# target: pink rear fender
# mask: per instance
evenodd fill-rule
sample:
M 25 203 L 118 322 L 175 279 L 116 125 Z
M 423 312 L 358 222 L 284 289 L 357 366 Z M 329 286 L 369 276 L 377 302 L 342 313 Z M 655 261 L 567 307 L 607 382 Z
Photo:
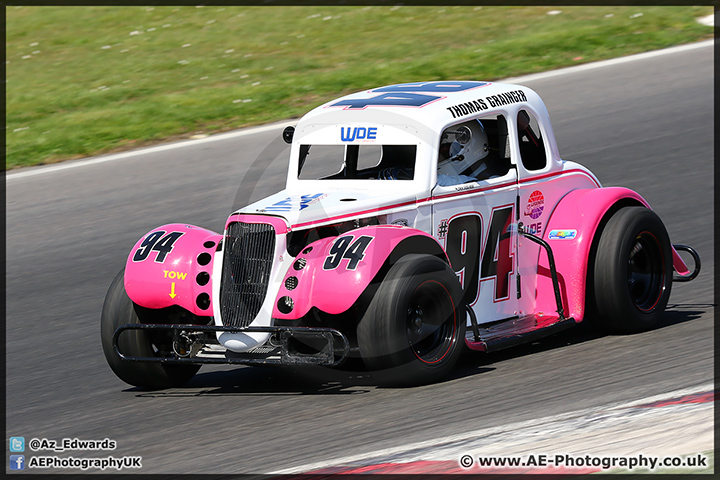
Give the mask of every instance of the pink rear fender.
M 177 305 L 197 315 L 204 316 L 212 315 L 211 274 L 216 248 L 223 236 L 207 229 L 185 224 L 169 224 L 154 229 L 139 240 L 132 249 L 126 263 L 124 284 L 128 295 L 135 303 L 148 308 L 158 309 Z
M 301 318 L 313 307 L 330 314 L 337 314 L 347 311 L 367 288 L 388 259 L 393 262 L 406 253 L 426 253 L 440 256 L 447 261 L 444 251 L 435 239 L 426 233 L 412 228 L 390 225 L 380 225 L 355 229 L 335 237 L 321 239 L 307 246 L 296 258 L 286 274 L 277 296 L 273 312 L 273 318 L 292 320 Z
M 640 195 L 630 189 L 619 187 L 573 190 L 562 198 L 552 213 L 542 238 L 549 243 L 552 248 L 558 273 L 561 295 L 566 316 L 573 317 L 578 323 L 585 317 L 585 299 L 589 256 L 592 243 L 599 225 L 606 213 L 616 204 L 627 206 L 633 205 L 651 207 Z M 553 313 L 557 310 L 547 255 L 541 249 L 538 265 L 537 298 L 535 312 Z

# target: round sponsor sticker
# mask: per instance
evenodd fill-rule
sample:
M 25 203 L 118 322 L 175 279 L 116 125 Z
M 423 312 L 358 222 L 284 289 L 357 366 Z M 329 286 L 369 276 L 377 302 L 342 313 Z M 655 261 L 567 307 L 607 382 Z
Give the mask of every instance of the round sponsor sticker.
M 529 196 L 525 212 L 525 216 L 529 216 L 533 219 L 536 219 L 540 217 L 543 211 L 544 207 L 544 197 L 541 191 L 535 190 Z

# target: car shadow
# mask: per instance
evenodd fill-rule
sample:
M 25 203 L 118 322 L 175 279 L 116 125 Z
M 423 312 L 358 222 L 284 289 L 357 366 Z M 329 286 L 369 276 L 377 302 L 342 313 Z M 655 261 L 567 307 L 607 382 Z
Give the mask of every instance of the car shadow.
M 314 395 L 356 395 L 370 393 L 378 387 L 371 373 L 364 368 L 359 360 L 355 359 L 340 368 L 310 366 L 302 367 L 265 366 L 255 367 L 243 366 L 236 368 L 200 372 L 183 387 L 165 390 L 145 391 L 138 388 L 129 388 L 125 390 L 139 397 L 167 397 L 218 396 L 291 396 Z M 453 372 L 438 383 L 442 383 L 483 374 L 495 370 L 493 364 L 538 353 L 596 340 L 610 335 L 584 323 L 529 343 L 490 353 L 475 352 L 465 349 Z M 700 308 L 713 308 L 712 304 L 670 304 L 656 330 L 698 319 L 708 311 Z
M 664 328 L 670 326 L 687 322 L 698 318 L 707 313 L 709 309 L 713 308 L 717 305 L 711 304 L 668 304 L 664 315 L 656 329 Z M 698 310 L 703 308 L 706 310 Z M 688 310 L 690 309 L 698 309 L 696 310 Z
M 369 393 L 374 386 L 368 372 L 348 372 L 322 367 L 296 367 L 266 366 L 256 367 L 242 366 L 234 369 L 205 372 L 200 372 L 183 387 L 157 391 L 143 391 L 139 389 L 127 389 L 138 393 L 137 397 L 175 397 L 198 396 L 291 396 L 314 395 L 355 395 Z
M 473 376 L 496 363 L 505 361 L 569 346 L 580 344 L 619 334 L 606 333 L 597 327 L 584 322 L 557 333 L 528 343 L 489 353 L 483 353 L 467 350 L 461 358 L 455 370 L 446 380 L 463 378 Z M 714 308 L 713 304 L 673 304 L 668 306 L 660 322 L 653 330 L 657 330 L 688 322 L 702 317 L 707 311 L 700 308 Z

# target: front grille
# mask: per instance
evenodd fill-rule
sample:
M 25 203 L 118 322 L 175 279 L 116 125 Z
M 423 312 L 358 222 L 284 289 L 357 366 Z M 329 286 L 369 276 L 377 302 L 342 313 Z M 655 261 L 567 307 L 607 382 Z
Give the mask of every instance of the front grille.
M 271 224 L 252 224 L 240 222 L 234 222 L 229 225 L 224 241 L 224 249 L 222 275 L 220 291 L 220 310 L 223 324 L 227 326 L 246 327 L 254 320 L 261 308 L 266 296 L 275 248 L 275 231 Z

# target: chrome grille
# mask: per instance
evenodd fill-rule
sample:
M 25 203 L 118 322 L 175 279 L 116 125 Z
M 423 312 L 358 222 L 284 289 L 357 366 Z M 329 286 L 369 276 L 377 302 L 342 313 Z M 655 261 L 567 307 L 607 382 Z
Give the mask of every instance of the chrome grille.
M 265 299 L 272 265 L 275 246 L 275 231 L 272 225 L 235 222 L 229 225 L 224 241 L 222 276 L 220 291 L 220 310 L 223 323 L 227 326 L 244 327 L 248 326 L 258 314 Z

